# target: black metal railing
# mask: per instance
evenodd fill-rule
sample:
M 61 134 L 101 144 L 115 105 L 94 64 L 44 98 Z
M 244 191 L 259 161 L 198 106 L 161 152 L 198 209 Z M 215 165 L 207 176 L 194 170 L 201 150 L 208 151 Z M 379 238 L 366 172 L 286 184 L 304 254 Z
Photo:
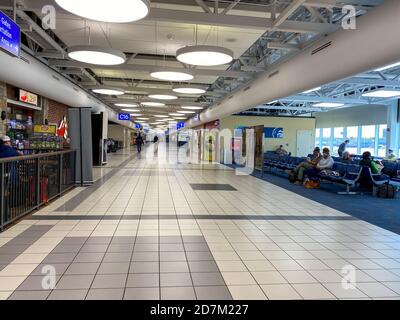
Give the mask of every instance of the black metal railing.
M 1 159 L 0 160 L 0 231 L 6 226 L 25 215 L 34 210 L 75 186 L 75 159 L 76 155 L 75 151 L 67 150 L 69 151 L 63 151 Z

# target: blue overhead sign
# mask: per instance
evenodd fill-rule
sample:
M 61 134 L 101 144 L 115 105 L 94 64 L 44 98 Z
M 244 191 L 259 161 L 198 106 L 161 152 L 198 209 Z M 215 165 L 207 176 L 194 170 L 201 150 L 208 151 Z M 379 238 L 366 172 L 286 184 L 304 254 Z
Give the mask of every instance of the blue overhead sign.
M 136 124 L 135 128 L 136 126 L 136 129 L 140 129 L 141 127 L 141 125 L 140 124 Z
M 118 118 L 119 120 L 124 121 L 129 121 L 130 119 L 130 114 L 128 113 L 119 113 Z
M 19 57 L 20 53 L 20 27 L 11 19 L 7 15 L 0 11 L 0 48 L 14 56 Z
M 184 128 L 185 127 L 185 123 L 184 122 L 181 122 L 177 123 L 177 128 L 178 130 Z

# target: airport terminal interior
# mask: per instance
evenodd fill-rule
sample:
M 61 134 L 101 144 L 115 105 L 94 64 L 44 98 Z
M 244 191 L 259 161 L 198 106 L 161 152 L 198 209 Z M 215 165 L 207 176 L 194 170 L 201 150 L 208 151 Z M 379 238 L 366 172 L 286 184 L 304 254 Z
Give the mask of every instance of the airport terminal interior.
M 177 301 L 326 300 L 400 300 L 400 41 L 400 0 L 0 0 L 0 300 L 173 300 Z

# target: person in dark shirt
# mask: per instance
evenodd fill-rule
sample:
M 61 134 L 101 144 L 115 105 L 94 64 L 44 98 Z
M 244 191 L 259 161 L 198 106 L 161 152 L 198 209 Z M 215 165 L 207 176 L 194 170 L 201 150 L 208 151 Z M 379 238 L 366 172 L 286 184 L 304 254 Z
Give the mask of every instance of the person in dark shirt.
M 21 154 L 11 146 L 11 139 L 7 136 L 3 136 L 1 137 L 0 138 L 0 158 L 6 158 L 20 156 Z
M 142 149 L 142 146 L 144 142 L 143 138 L 141 134 L 142 133 L 139 133 L 136 139 L 136 141 L 138 153 L 140 153 Z
M 345 140 L 342 144 L 340 144 L 338 151 L 339 156 L 342 157 L 342 156 L 346 149 L 347 143 L 348 145 L 350 141 L 349 140 Z

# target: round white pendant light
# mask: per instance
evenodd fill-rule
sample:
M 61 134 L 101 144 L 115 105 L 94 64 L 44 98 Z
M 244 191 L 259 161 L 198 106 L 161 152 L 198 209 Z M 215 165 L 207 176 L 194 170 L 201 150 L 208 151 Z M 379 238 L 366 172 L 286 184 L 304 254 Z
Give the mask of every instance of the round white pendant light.
M 159 71 L 158 71 L 157 72 L 153 72 L 149 75 L 151 75 L 151 77 L 161 80 L 170 81 L 186 81 L 191 80 L 195 77 L 193 75 L 188 73 L 182 72 Z
M 206 90 L 202 88 L 198 87 L 186 86 L 178 86 L 180 87 L 175 87 L 173 90 L 174 92 L 184 94 L 202 94 L 206 92 Z
M 163 100 L 174 100 L 178 99 L 178 97 L 173 95 L 166 95 L 158 94 L 155 94 L 147 96 L 152 99 Z
M 183 63 L 192 65 L 203 66 L 214 66 L 221 65 L 229 63 L 233 60 L 233 51 L 227 48 L 217 46 L 201 45 L 197 45 L 193 46 L 188 46 L 180 49 L 176 51 L 177 60 Z
M 143 19 L 148 15 L 150 8 L 150 0 L 144 0 L 84 0 L 75 1 L 67 0 L 55 0 L 58 5 L 65 10 L 84 18 L 92 20 L 113 23 L 124 23 L 136 21 Z
M 201 110 L 204 108 L 200 106 L 182 106 L 182 109 L 193 110 Z
M 68 57 L 74 60 L 85 63 L 99 65 L 116 65 L 123 64 L 126 60 L 125 54 L 121 51 L 109 48 L 105 48 L 94 46 L 86 45 L 88 46 L 73 46 L 68 49 Z
M 134 103 L 116 103 L 115 106 L 120 107 L 124 107 L 128 108 L 133 107 L 133 108 L 138 106 L 138 104 Z
M 92 91 L 99 94 L 106 95 L 123 95 L 124 93 L 124 92 L 118 89 L 112 88 L 101 88 L 97 89 L 93 89 Z
M 164 103 L 154 102 L 142 102 L 141 104 L 145 106 L 154 107 L 162 107 L 166 105 Z
M 182 111 L 178 111 L 178 113 L 186 114 L 190 114 L 197 113 L 195 111 L 183 110 Z

